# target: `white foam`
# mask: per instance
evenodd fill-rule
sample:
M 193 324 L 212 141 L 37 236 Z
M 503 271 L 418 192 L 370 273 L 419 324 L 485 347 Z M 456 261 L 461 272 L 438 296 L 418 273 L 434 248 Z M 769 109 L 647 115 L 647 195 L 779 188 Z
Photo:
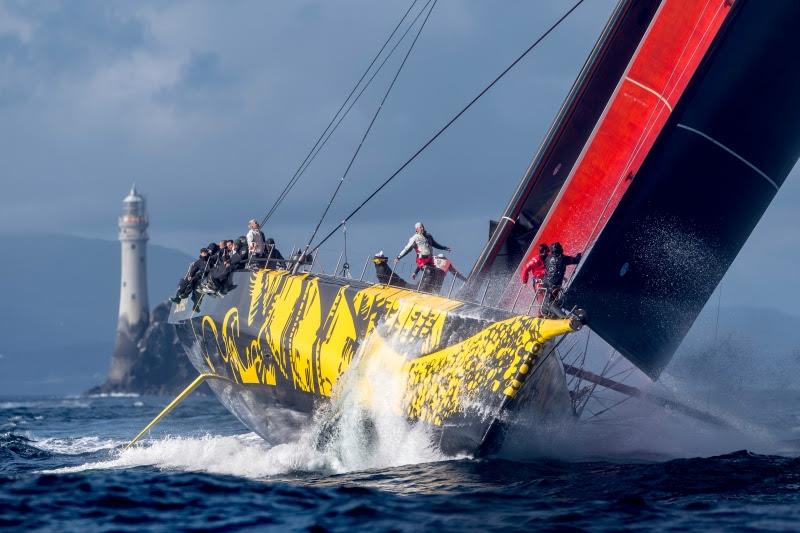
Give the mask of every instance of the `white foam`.
M 33 438 L 31 445 L 41 450 L 64 455 L 80 455 L 86 453 L 92 453 L 104 450 L 111 450 L 120 446 L 124 442 L 119 440 L 109 439 L 105 439 L 95 436 L 86 436 L 88 437 L 68 438 L 46 438 L 38 440 Z
M 90 398 L 136 398 L 140 397 L 140 393 L 124 392 L 113 392 L 111 393 L 105 393 L 93 394 L 87 396 Z
M 108 460 L 48 471 L 48 473 L 66 473 L 97 469 L 115 469 L 148 466 L 165 470 L 202 472 L 258 479 L 298 473 L 334 474 L 360 470 L 383 468 L 446 459 L 432 443 L 431 436 L 423 426 L 409 423 L 399 407 L 405 384 L 398 380 L 398 373 L 387 372 L 385 363 L 380 356 L 372 356 L 367 364 L 352 364 L 346 375 L 342 377 L 331 401 L 315 414 L 312 424 L 289 442 L 273 445 L 252 433 L 234 436 L 209 435 L 201 437 L 174 436 L 155 440 L 148 440 L 127 450 L 114 450 Z M 84 442 L 77 447 L 86 450 L 88 442 Z
M 391 347 L 382 343 L 382 349 L 374 350 L 367 359 L 359 354 L 339 381 L 331 401 L 316 417 L 316 430 L 329 432 L 327 443 L 324 447 L 327 454 L 338 458 L 347 470 L 362 470 L 444 460 L 446 458 L 433 443 L 430 431 L 426 426 L 409 422 L 401 408 L 406 386 L 403 373 L 387 370 L 393 365 Z
M 81 409 L 86 409 L 92 406 L 91 405 L 90 402 L 77 400 L 73 399 L 65 399 L 60 401 L 60 405 L 61 407 Z
M 112 459 L 52 470 L 44 473 L 71 473 L 89 470 L 120 469 L 148 466 L 159 468 L 164 470 L 202 472 L 258 479 L 295 472 L 340 472 L 339 465 L 330 463 L 326 455 L 303 446 L 285 444 L 270 448 L 267 444 L 254 434 L 237 436 L 207 436 L 198 438 L 182 437 L 171 437 L 153 441 L 124 450 L 115 451 Z

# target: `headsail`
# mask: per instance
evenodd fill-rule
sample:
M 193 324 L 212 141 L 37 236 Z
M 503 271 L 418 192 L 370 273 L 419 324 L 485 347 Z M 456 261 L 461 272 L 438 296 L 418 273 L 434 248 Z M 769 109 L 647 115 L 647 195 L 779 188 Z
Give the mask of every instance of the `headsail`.
M 657 378 L 797 159 L 800 148 L 800 106 L 794 105 L 800 90 L 800 67 L 794 53 L 800 46 L 795 26 L 800 17 L 800 3 L 790 0 L 664 0 L 654 4 L 621 2 L 488 244 L 471 273 L 473 289 L 488 275 L 506 287 L 494 300 L 506 305 L 527 306 L 532 291 L 523 291 L 516 272 L 540 242 L 562 242 L 567 253 L 584 252 L 584 259 L 570 282 L 565 304 L 588 310 L 590 327 L 649 375 Z M 602 53 L 623 28 L 639 35 L 627 52 L 624 69 Z M 642 9 L 646 30 L 626 18 L 632 9 Z M 597 101 L 587 91 L 600 88 Z M 524 258 L 519 252 L 519 245 L 529 246 Z M 613 89 L 608 84 L 608 74 L 616 79 Z M 595 120 L 588 130 L 583 119 Z M 603 110 L 586 110 L 599 103 Z
M 522 260 L 533 238 L 601 115 L 659 6 L 661 0 L 622 0 L 615 10 L 581 71 L 542 145 L 522 179 L 492 234 L 490 240 L 477 259 L 469 278 L 472 289 L 477 290 L 485 278 L 495 279 L 494 288 L 501 289 Z
M 800 15 L 800 3 L 792 0 L 737 0 L 719 35 L 610 219 L 572 280 L 565 304 L 587 308 L 591 327 L 641 369 L 655 378 L 663 369 L 800 156 L 800 62 L 795 51 L 800 50 L 800 33 L 796 28 Z
M 542 225 L 536 235 L 526 255 L 526 259 L 535 254 L 538 242 L 552 243 L 559 240 L 568 254 L 586 252 L 626 191 L 681 96 L 731 9 L 729 0 L 663 0 L 639 46 L 619 80 L 614 93 Z M 519 276 L 513 276 L 506 291 L 505 300 L 512 298 L 520 291 Z

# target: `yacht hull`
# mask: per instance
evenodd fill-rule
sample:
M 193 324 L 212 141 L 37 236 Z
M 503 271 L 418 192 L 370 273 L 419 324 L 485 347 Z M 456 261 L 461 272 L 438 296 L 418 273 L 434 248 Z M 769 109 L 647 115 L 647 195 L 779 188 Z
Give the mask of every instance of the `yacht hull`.
M 409 290 L 304 273 L 294 274 L 280 270 L 234 273 L 235 288 L 223 297 L 206 296 L 194 307 L 189 299 L 173 305 L 170 316 L 186 353 L 198 372 L 219 377 L 208 382 L 220 401 L 251 430 L 273 442 L 306 426 L 318 407 L 335 405 L 346 394 L 367 412 L 383 409 L 429 427 L 433 442 L 445 453 L 491 453 L 523 412 L 525 420 L 544 427 L 553 421 L 574 418 L 561 363 L 554 352 L 555 340 L 581 326 L 573 320 L 552 320 L 520 315 Z

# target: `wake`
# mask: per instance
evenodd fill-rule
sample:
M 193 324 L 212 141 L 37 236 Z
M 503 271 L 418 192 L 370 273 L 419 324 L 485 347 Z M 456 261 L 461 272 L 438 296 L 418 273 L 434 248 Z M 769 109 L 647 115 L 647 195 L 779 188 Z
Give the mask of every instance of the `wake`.
M 378 353 L 362 359 L 359 354 L 339 381 L 331 399 L 317 410 L 309 426 L 287 442 L 270 442 L 253 433 L 230 436 L 208 435 L 200 437 L 178 435 L 148 440 L 129 449 L 119 447 L 109 451 L 110 458 L 81 465 L 50 470 L 45 473 L 72 473 L 81 471 L 151 467 L 167 471 L 188 471 L 260 479 L 306 474 L 330 475 L 452 459 L 439 452 L 429 427 L 408 421 L 400 408 L 405 385 L 399 373 L 387 372 L 385 359 Z M 92 442 L 93 451 L 103 447 L 96 442 Z M 81 446 L 75 446 L 71 451 L 78 451 Z

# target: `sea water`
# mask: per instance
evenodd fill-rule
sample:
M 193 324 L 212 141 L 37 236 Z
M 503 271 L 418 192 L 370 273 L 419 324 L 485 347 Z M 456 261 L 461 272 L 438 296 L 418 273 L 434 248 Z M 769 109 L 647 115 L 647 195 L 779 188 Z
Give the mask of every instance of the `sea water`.
M 318 424 L 331 421 L 321 412 L 312 426 L 288 442 L 270 442 L 250 433 L 211 396 L 192 396 L 131 450 L 123 447 L 170 399 L 132 395 L 0 398 L 0 529 L 81 531 L 204 530 L 467 530 L 531 530 L 710 529 L 797 530 L 800 526 L 800 464 L 797 441 L 800 436 L 800 392 L 779 390 L 738 393 L 735 402 L 718 401 L 716 405 L 735 406 L 734 413 L 716 412 L 730 421 L 729 428 L 716 428 L 643 404 L 627 402 L 610 418 L 586 421 L 549 450 L 526 451 L 520 437 L 502 458 L 446 457 L 433 448 L 423 427 L 414 426 L 379 404 L 357 413 L 347 398 L 341 398 L 335 431 L 320 445 Z M 365 437 L 364 417 L 379 418 L 370 423 L 371 438 Z

